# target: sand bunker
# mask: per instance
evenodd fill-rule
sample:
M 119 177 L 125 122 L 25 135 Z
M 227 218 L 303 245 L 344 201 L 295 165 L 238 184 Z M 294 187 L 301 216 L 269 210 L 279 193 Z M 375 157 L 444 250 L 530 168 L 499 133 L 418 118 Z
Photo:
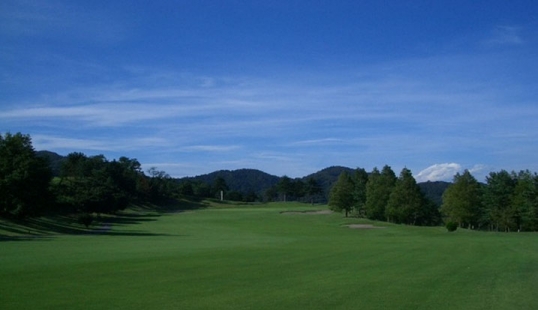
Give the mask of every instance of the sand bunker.
M 369 224 L 351 224 L 346 226 L 352 229 L 381 229 L 386 227 L 377 226 L 374 226 Z
M 279 213 L 284 214 L 288 214 L 286 215 L 295 214 L 299 214 L 314 215 L 327 214 L 331 214 L 334 212 L 330 210 L 318 210 L 310 211 L 306 210 L 308 211 L 283 211 Z

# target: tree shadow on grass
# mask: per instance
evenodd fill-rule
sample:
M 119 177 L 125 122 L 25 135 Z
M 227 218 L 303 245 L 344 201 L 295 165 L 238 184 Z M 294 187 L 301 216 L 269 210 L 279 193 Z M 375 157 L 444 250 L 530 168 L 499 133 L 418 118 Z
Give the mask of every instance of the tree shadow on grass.
M 4 236 L 0 235 L 0 244 L 1 242 L 18 241 L 37 241 L 35 240 L 47 241 L 52 240 L 50 236 L 35 235 L 21 236 Z
M 162 215 L 153 215 L 150 217 L 142 216 L 131 214 L 122 214 L 111 217 L 104 217 L 96 219 L 96 225 L 105 225 L 122 226 L 140 224 L 144 222 L 152 222 L 157 220 L 156 218 Z
M 136 230 L 130 231 L 118 231 L 113 228 L 134 225 L 155 221 L 164 214 L 178 213 L 208 208 L 210 204 L 202 199 L 190 197 L 186 199 L 171 200 L 157 204 L 146 204 L 134 205 L 127 210 L 118 213 L 114 215 L 107 215 L 97 216 L 89 229 L 78 222 L 75 215 L 55 215 L 36 218 L 30 218 L 23 220 L 12 219 L 8 220 L 0 221 L 0 242 L 5 241 L 48 240 L 58 235 L 103 235 L 126 236 L 171 236 L 173 235 L 159 234 Z
M 57 216 L 49 217 L 31 218 L 24 220 L 16 220 L 0 222 L 0 242 L 5 241 L 13 241 L 48 240 L 59 235 L 98 235 L 121 236 L 172 236 L 172 235 L 153 233 L 145 231 L 137 230 L 115 231 L 115 227 L 140 224 L 144 222 L 156 221 L 156 218 L 162 215 L 119 214 L 119 215 L 98 217 L 90 227 L 86 228 L 77 222 L 76 218 L 72 216 Z M 9 235 L 2 235 L 2 231 L 12 233 Z M 12 234 L 16 236 L 9 236 Z
M 161 214 L 174 213 L 180 213 L 182 212 L 208 208 L 211 205 L 203 199 L 196 197 L 189 197 L 185 199 L 174 199 L 163 201 L 158 204 L 142 204 L 134 205 L 134 209 L 140 211 L 153 211 Z

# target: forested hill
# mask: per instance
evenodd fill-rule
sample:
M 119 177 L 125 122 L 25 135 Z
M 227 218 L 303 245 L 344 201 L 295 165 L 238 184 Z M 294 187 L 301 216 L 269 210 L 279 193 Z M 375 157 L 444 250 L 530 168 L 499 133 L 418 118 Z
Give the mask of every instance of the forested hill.
M 431 199 L 434 202 L 439 206 L 442 204 L 442 196 L 444 192 L 452 183 L 441 181 L 428 181 L 426 182 L 418 183 L 418 185 L 427 198 Z
M 261 194 L 269 188 L 276 185 L 280 178 L 277 176 L 271 175 L 262 171 L 254 169 L 240 169 L 232 171 L 224 170 L 217 171 L 207 174 L 194 177 L 188 177 L 180 179 L 180 181 L 186 180 L 199 181 L 210 185 L 214 183 L 217 178 L 223 178 L 230 190 L 245 193 L 253 192 L 257 194 Z
M 342 172 L 346 172 L 351 175 L 353 174 L 354 170 L 350 168 L 341 166 L 333 166 L 326 168 L 319 171 L 306 176 L 301 179 L 306 182 L 311 178 L 315 180 L 322 189 L 325 196 L 327 198 L 329 193 L 330 189 L 333 185 L 338 179 L 338 178 Z

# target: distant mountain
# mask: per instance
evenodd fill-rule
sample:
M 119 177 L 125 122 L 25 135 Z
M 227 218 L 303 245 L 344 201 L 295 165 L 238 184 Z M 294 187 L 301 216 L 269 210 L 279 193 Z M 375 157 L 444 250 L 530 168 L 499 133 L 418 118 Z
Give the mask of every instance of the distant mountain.
M 319 171 L 306 176 L 301 179 L 306 182 L 311 178 L 318 182 L 323 191 L 325 197 L 328 201 L 329 192 L 333 185 L 338 179 L 338 178 L 342 172 L 346 172 L 352 176 L 354 169 L 346 167 L 340 166 L 332 166 L 327 168 L 326 168 Z
M 442 196 L 444 192 L 452 183 L 448 182 L 440 181 L 428 181 L 426 182 L 418 183 L 418 185 L 421 189 L 425 196 L 429 198 L 439 206 L 441 206 L 442 202 Z
M 37 151 L 36 154 L 39 157 L 45 158 L 48 161 L 53 174 L 53 176 L 59 176 L 60 174 L 61 168 L 66 159 L 66 157 L 53 152 L 48 151 L 44 150 L 45 151 Z
M 224 170 L 217 171 L 207 174 L 194 177 L 190 177 L 179 179 L 180 180 L 187 180 L 200 181 L 211 185 L 219 176 L 223 178 L 231 191 L 235 191 L 245 193 L 253 192 L 259 194 L 263 194 L 265 190 L 277 184 L 280 178 L 256 169 L 240 169 L 232 171 Z

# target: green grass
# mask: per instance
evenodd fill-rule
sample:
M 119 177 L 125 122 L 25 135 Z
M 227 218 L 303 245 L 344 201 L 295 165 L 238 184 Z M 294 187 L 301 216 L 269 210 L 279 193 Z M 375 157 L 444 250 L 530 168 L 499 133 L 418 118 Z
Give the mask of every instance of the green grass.
M 373 223 L 364 220 L 344 218 L 340 215 L 280 214 L 286 210 L 305 211 L 324 207 L 289 203 L 237 206 L 212 202 L 192 204 L 192 211 L 174 213 L 172 207 L 158 213 L 141 207 L 114 218 L 105 218 L 90 232 L 64 218 L 59 227 L 52 226 L 52 221 L 45 219 L 31 227 L 29 236 L 22 226 L 2 222 L 0 228 L 0 294 L 0 309 L 534 309 L 538 304 L 538 235 L 534 233 L 495 233 L 460 230 L 450 234 L 443 228 L 426 228 L 374 223 L 387 228 L 362 230 L 350 229 L 342 225 L 353 223 Z

